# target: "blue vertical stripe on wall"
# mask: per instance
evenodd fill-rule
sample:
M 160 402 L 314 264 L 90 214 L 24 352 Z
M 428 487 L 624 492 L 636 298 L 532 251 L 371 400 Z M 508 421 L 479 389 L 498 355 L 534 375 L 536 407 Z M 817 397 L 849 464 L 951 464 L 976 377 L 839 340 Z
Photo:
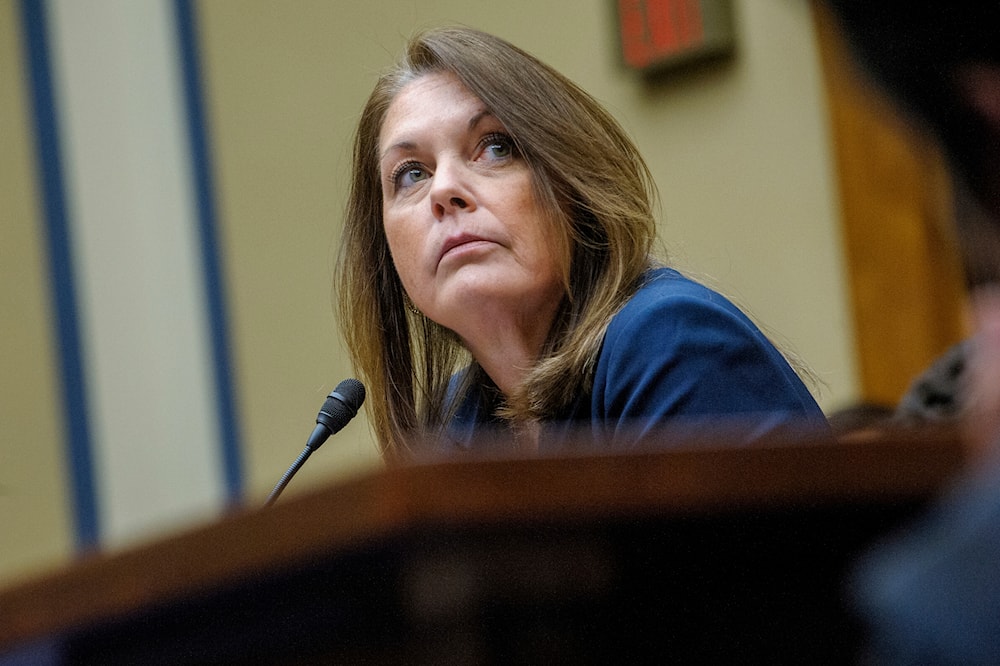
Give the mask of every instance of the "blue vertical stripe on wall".
M 67 211 L 58 126 L 48 38 L 48 28 L 44 0 L 21 0 L 21 10 L 35 134 L 36 158 L 41 190 L 51 289 L 61 374 L 57 382 L 61 388 L 60 404 L 53 405 L 53 413 L 63 415 L 65 420 L 76 545 L 81 550 L 96 547 L 101 539 L 93 467 L 93 458 L 84 365 L 81 345 L 72 246 Z
M 204 112 L 196 16 L 190 0 L 175 0 L 174 4 L 179 43 L 187 119 L 202 257 L 212 352 L 215 366 L 215 377 L 223 461 L 227 493 L 231 502 L 239 502 L 243 493 L 243 478 L 240 442 L 240 424 L 234 395 L 228 338 L 228 327 L 224 275 L 220 257 L 213 192 L 211 157 L 207 137 L 207 118 Z

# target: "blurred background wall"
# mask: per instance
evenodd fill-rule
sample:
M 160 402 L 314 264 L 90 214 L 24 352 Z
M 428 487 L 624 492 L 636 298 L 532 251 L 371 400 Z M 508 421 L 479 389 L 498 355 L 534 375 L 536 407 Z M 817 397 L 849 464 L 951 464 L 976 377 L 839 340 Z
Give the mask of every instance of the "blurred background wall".
M 416 29 L 447 23 L 468 24 L 503 36 L 559 69 L 605 103 L 641 147 L 661 190 L 661 237 L 675 264 L 707 280 L 749 310 L 783 345 L 799 354 L 823 382 L 816 395 L 827 411 L 855 402 L 859 394 L 825 100 L 810 5 L 802 0 L 734 0 L 737 49 L 731 58 L 650 79 L 622 65 L 614 2 L 607 0 L 472 2 L 465 0 L 298 0 L 292 3 L 257 0 L 90 0 L 0 0 L 0 299 L 3 321 L 0 387 L 0 584 L 60 564 L 90 548 L 117 548 L 220 515 L 233 503 L 259 504 L 302 447 L 325 395 L 351 372 L 338 338 L 330 288 L 348 176 L 351 133 L 373 81 Z M 380 464 L 363 417 L 315 454 L 287 491 L 291 494 Z

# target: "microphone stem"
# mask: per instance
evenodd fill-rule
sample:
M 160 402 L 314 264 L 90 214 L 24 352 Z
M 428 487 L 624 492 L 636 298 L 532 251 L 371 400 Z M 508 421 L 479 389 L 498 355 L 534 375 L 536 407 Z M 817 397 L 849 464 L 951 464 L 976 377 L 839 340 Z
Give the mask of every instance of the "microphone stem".
M 269 495 L 263 506 L 267 507 L 273 504 L 281 493 L 292 477 L 306 461 L 314 449 L 308 446 L 306 446 L 299 456 L 281 478 Z

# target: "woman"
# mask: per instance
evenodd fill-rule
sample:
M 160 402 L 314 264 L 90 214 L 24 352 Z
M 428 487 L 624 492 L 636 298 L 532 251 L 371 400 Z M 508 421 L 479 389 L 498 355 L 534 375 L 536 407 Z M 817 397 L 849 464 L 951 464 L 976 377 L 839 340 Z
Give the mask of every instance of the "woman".
M 586 93 L 546 65 L 499 38 L 470 29 L 449 28 L 430 31 L 412 40 L 400 64 L 380 78 L 362 113 L 355 141 L 353 181 L 347 210 L 339 274 L 340 321 L 359 376 L 368 385 L 370 420 L 386 457 L 407 457 L 416 432 L 432 432 L 438 445 L 478 449 L 497 431 L 513 434 L 511 441 L 530 450 L 561 427 L 582 426 L 602 437 L 642 434 L 669 419 L 741 414 L 758 433 L 785 421 L 822 416 L 813 398 L 784 358 L 743 314 L 721 296 L 658 264 L 650 255 L 655 236 L 651 177 L 638 151 L 615 120 Z

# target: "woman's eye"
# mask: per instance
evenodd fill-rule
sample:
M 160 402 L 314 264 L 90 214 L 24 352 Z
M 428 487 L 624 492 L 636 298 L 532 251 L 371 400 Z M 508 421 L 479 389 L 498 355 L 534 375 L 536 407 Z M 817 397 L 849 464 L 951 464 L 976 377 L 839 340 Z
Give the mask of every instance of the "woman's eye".
M 494 134 L 485 138 L 483 142 L 484 146 L 484 150 L 490 158 L 499 159 L 505 159 L 514 155 L 514 146 L 511 138 L 501 134 Z
M 392 183 L 398 188 L 403 188 L 411 186 L 427 178 L 428 174 L 425 168 L 418 164 L 410 162 L 400 165 L 393 173 L 391 177 Z

